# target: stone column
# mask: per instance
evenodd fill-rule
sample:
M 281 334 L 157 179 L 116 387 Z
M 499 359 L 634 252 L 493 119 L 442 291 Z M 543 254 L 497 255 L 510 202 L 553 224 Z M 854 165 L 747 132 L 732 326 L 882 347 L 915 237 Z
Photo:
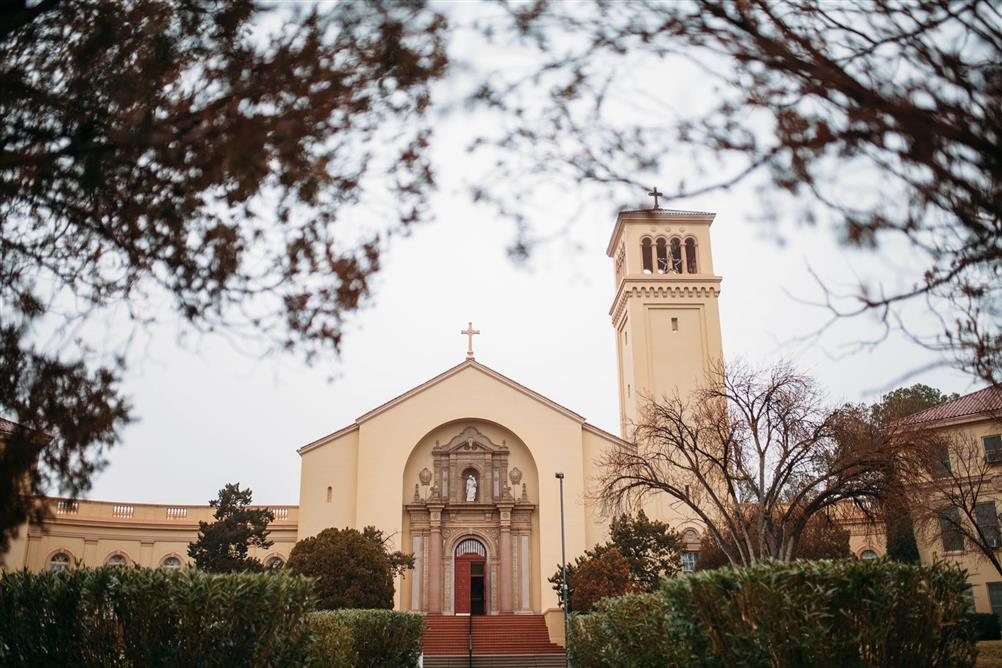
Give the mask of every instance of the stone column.
M 441 505 L 433 506 L 429 503 L 430 525 L 429 545 L 428 610 L 428 614 L 441 614 L 441 583 L 442 561 L 441 548 L 442 544 L 441 525 Z
M 513 610 L 512 602 L 513 582 L 511 529 L 511 504 L 499 504 L 501 524 L 500 529 L 500 610 L 501 614 L 511 614 Z

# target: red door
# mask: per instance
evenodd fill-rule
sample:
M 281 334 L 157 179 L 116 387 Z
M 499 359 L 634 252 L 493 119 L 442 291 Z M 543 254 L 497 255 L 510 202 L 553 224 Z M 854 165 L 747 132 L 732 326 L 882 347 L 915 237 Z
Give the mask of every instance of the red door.
M 470 614 L 471 570 L 472 557 L 475 557 L 479 555 L 465 555 L 455 558 L 455 610 L 456 614 Z

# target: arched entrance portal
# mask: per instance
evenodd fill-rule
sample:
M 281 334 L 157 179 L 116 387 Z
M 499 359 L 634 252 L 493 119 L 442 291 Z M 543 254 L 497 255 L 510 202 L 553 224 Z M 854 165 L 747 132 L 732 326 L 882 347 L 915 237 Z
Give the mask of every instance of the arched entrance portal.
M 455 614 L 486 615 L 487 585 L 487 558 L 486 547 L 478 540 L 474 538 L 466 538 L 457 545 L 454 555 L 455 561 Z

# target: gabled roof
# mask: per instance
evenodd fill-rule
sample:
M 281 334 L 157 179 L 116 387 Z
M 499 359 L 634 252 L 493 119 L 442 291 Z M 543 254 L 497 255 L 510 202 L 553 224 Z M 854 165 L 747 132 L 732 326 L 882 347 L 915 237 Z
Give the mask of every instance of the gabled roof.
M 902 423 L 908 425 L 937 421 L 957 419 L 995 412 L 1002 412 L 1002 386 L 994 385 L 958 398 L 923 410 L 903 418 Z
M 468 359 L 442 373 L 369 411 L 357 418 L 354 423 L 332 433 L 324 436 L 298 449 L 298 453 L 302 454 L 334 438 L 358 429 L 360 424 L 375 417 L 421 392 L 456 375 L 468 368 L 472 368 L 498 381 L 581 424 L 589 431 L 619 442 L 618 437 L 586 423 L 583 416 L 555 402 L 473 359 Z
M 0 433 L 13 433 L 17 426 L 17 423 L 4 418 L 0 417 Z

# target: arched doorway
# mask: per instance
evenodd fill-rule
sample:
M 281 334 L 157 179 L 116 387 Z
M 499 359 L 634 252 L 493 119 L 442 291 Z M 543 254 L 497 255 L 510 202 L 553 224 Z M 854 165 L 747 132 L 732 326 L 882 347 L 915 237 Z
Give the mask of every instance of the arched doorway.
M 485 544 L 474 538 L 465 538 L 458 543 L 454 551 L 455 574 L 454 590 L 455 594 L 455 611 L 457 615 L 485 615 L 487 608 L 487 554 Z

